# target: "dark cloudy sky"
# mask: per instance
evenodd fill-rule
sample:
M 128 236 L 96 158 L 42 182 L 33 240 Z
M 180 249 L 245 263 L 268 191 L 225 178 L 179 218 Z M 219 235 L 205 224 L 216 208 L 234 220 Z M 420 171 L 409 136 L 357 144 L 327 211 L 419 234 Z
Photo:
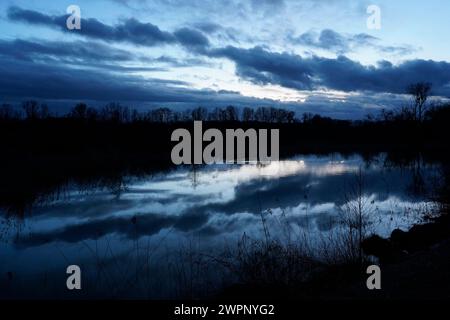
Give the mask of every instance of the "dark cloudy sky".
M 438 0 L 419 1 L 281 0 L 148 0 L 49 1 L 6 1 L 0 3 L 0 101 L 16 103 L 29 98 L 45 101 L 54 109 L 63 109 L 81 100 L 97 105 L 117 100 L 136 108 L 148 108 L 156 106 L 172 106 L 176 108 L 188 108 L 194 106 L 224 106 L 230 104 L 241 106 L 275 105 L 292 109 L 298 112 L 315 112 L 341 118 L 357 118 L 371 112 L 407 103 L 403 94 L 406 86 L 412 82 L 427 81 L 433 83 L 433 94 L 437 97 L 450 97 L 450 12 L 450 3 Z M 81 30 L 66 29 L 67 7 L 73 3 L 81 8 Z M 381 10 L 381 29 L 368 29 L 366 22 L 368 5 L 377 5 Z

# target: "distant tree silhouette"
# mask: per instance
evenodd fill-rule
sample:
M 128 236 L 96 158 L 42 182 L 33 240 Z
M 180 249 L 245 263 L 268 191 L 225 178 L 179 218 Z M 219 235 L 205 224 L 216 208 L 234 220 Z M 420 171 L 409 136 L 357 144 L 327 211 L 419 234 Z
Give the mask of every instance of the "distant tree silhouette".
M 387 110 L 383 108 L 380 113 L 379 119 L 382 121 L 387 122 L 391 122 L 395 120 L 395 115 L 394 111 L 390 110 Z
M 282 109 L 270 108 L 271 116 L 271 122 L 284 123 L 290 123 L 294 122 L 295 116 L 295 112 Z
M 49 117 L 50 117 L 50 112 L 48 106 L 45 104 L 41 104 L 39 110 L 39 118 L 41 119 L 45 119 Z
M 200 107 L 178 111 L 165 107 L 154 109 L 147 112 L 142 112 L 123 106 L 118 103 L 110 103 L 100 109 L 89 107 L 83 102 L 76 104 L 64 117 L 91 122 L 103 121 L 119 123 L 147 122 L 152 123 L 169 123 L 196 121 L 237 122 L 253 122 L 279 124 L 288 124 L 293 123 L 304 124 L 308 127 L 323 126 L 334 124 L 340 126 L 347 125 L 343 122 L 351 123 L 355 126 L 383 123 L 402 124 L 409 126 L 408 122 L 413 124 L 415 122 L 425 122 L 442 123 L 444 119 L 449 119 L 449 105 L 437 104 L 432 106 L 427 104 L 431 89 L 431 85 L 426 83 L 418 83 L 409 87 L 408 91 L 414 98 L 414 105 L 390 110 L 382 109 L 378 115 L 368 115 L 363 121 L 352 121 L 338 120 L 311 113 L 305 113 L 298 119 L 294 111 L 271 107 L 260 107 L 256 108 L 246 107 L 239 109 L 234 106 L 228 106 L 224 108 L 217 107 L 211 110 L 204 107 Z M 25 114 L 25 119 L 30 120 L 44 119 L 50 116 L 48 107 L 33 100 L 22 102 L 22 108 Z M 4 104 L 0 106 L 0 119 L 5 120 L 22 118 L 21 114 L 13 109 L 10 105 Z
M 173 121 L 173 111 L 168 108 L 160 108 L 149 111 L 147 118 L 152 122 L 167 123 Z
M 105 106 L 104 106 L 100 112 L 100 113 L 102 120 L 107 121 L 118 123 L 128 122 L 130 118 L 130 112 L 128 108 L 124 107 L 117 103 L 110 103 Z
M 199 107 L 192 110 L 191 113 L 192 120 L 196 121 L 200 121 L 207 120 L 208 113 L 207 109 L 202 107 Z
M 414 99 L 412 109 L 412 113 L 414 117 L 414 121 L 415 120 L 419 122 L 422 122 L 426 107 L 426 103 L 429 96 L 431 92 L 432 84 L 425 82 L 419 82 L 411 85 L 407 87 L 407 93 L 411 95 Z
M 233 106 L 227 106 L 225 110 L 226 116 L 226 121 L 237 121 L 239 120 L 238 113 L 235 107 Z
M 100 120 L 99 119 L 99 113 L 97 109 L 90 107 L 88 107 L 86 111 L 86 116 L 87 120 L 92 122 Z
M 271 118 L 270 111 L 269 109 L 264 107 L 261 107 L 257 109 L 255 113 L 255 120 L 261 122 L 270 122 Z
M 20 119 L 20 114 L 12 108 L 12 106 L 8 104 L 2 104 L 0 107 L 0 119 L 2 120 L 6 120 L 6 121 L 14 119 Z
M 50 114 L 49 111 L 48 106 L 45 104 L 40 104 L 36 101 L 34 100 L 30 100 L 22 103 L 22 107 L 25 113 L 26 119 L 31 120 L 43 119 L 48 118 Z
M 38 119 L 38 112 L 39 106 L 38 102 L 33 100 L 29 100 L 22 103 L 22 107 L 25 113 L 26 119 L 30 120 L 34 120 Z
M 69 116 L 70 117 L 76 119 L 83 120 L 87 118 L 87 114 L 88 106 L 84 103 L 79 103 L 70 111 Z
M 243 110 L 242 115 L 242 120 L 245 121 L 254 121 L 255 119 L 255 114 L 254 109 L 247 107 L 246 106 Z
M 314 115 L 311 113 L 303 113 L 302 117 L 302 121 L 303 123 L 307 123 L 310 122 Z
M 131 113 L 131 122 L 138 122 L 143 120 L 143 118 L 141 114 L 135 109 L 133 109 Z
M 295 122 L 295 112 L 293 111 L 287 111 L 286 119 L 288 123 L 292 123 Z
M 208 114 L 208 119 L 212 121 L 225 121 L 226 119 L 226 113 L 224 109 L 218 108 L 216 108 Z

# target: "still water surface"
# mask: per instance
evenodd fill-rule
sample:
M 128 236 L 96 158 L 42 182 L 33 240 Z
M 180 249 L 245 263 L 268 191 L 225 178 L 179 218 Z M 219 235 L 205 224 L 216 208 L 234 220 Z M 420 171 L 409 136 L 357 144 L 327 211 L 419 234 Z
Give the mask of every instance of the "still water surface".
M 15 218 L 5 211 L 1 213 L 0 269 L 2 296 L 36 297 L 81 295 L 65 291 L 65 268 L 73 263 L 83 268 L 84 296 L 170 298 L 181 294 L 185 285 L 196 286 L 193 273 L 210 274 L 207 286 L 214 287 L 224 280 L 214 269 L 199 269 L 192 257 L 192 252 L 213 256 L 235 246 L 244 234 L 254 239 L 264 237 L 262 218 L 272 238 L 286 239 L 287 235 L 285 226 L 289 226 L 289 238 L 307 234 L 312 244 L 340 226 L 340 215 L 346 203 L 355 200 L 355 182 L 361 171 L 363 183 L 364 210 L 370 217 L 370 232 L 387 237 L 394 228 L 406 229 L 423 218 L 424 213 L 430 213 L 435 206 L 428 194 L 416 192 L 417 168 L 386 167 L 384 153 L 368 162 L 358 155 L 346 157 L 337 154 L 328 156 L 298 156 L 264 166 L 252 165 L 217 165 L 194 168 L 184 167 L 143 177 L 125 176 L 118 185 L 81 188 L 76 185 L 69 185 L 60 193 L 35 204 L 25 218 Z M 420 167 L 421 190 L 431 189 L 440 167 L 429 165 Z

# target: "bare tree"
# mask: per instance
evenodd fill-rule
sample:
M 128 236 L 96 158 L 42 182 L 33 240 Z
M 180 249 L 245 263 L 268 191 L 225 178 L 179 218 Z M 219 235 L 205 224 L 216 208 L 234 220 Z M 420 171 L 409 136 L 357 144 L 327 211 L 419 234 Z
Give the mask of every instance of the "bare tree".
M 314 115 L 311 113 L 303 113 L 302 118 L 303 123 L 306 123 L 311 122 L 312 118 L 313 120 Z
M 135 109 L 134 108 L 131 112 L 130 118 L 131 116 L 131 122 L 137 122 L 142 120 L 142 115 Z
M 102 120 L 107 121 L 109 121 L 119 123 L 124 123 L 129 121 L 130 117 L 130 112 L 128 107 L 123 106 L 118 103 L 110 103 L 108 104 L 102 108 L 100 112 Z
M 87 110 L 88 108 L 86 104 L 84 103 L 78 103 L 70 112 L 69 117 L 76 119 L 85 119 L 87 115 Z
M 33 100 L 29 100 L 22 103 L 22 107 L 25 113 L 27 119 L 31 120 L 35 120 L 39 118 L 39 106 L 38 102 Z
M 208 112 L 206 108 L 202 107 L 198 107 L 191 111 L 191 118 L 196 121 L 202 121 L 207 119 L 207 116 Z
M 46 104 L 42 104 L 40 105 L 39 114 L 39 118 L 42 119 L 46 119 L 50 117 L 50 112 L 48 106 Z
M 168 123 L 171 122 L 174 116 L 172 111 L 168 108 L 158 108 L 148 112 L 147 119 L 152 122 L 164 123 Z
M 287 119 L 286 119 L 288 123 L 292 123 L 295 122 L 295 112 L 293 111 L 287 111 Z
M 88 107 L 86 111 L 86 118 L 90 121 L 97 121 L 99 118 L 99 113 L 97 109 L 90 107 Z
M 2 104 L 0 107 L 0 119 L 4 120 L 19 119 L 20 117 L 20 116 L 19 112 L 18 112 L 12 108 L 12 106 L 8 104 Z
M 349 261 L 357 261 L 362 264 L 363 260 L 362 242 L 367 235 L 369 226 L 371 222 L 371 216 L 374 210 L 373 201 L 365 193 L 365 183 L 361 166 L 353 181 L 344 195 L 344 203 L 340 208 L 341 222 L 346 230 L 343 234 L 343 239 L 344 245 L 343 249 L 345 259 Z
M 426 103 L 429 96 L 431 92 L 432 84 L 424 82 L 418 82 L 420 83 L 411 84 L 407 89 L 407 93 L 411 95 L 414 100 L 412 110 L 414 117 L 416 121 L 422 122 L 426 107 Z
M 242 120 L 245 121 L 253 121 L 254 119 L 254 110 L 252 108 L 246 107 L 243 109 L 242 116 Z
M 237 121 L 238 119 L 238 113 L 235 107 L 233 106 L 227 106 L 225 110 L 226 114 L 226 120 L 229 121 Z

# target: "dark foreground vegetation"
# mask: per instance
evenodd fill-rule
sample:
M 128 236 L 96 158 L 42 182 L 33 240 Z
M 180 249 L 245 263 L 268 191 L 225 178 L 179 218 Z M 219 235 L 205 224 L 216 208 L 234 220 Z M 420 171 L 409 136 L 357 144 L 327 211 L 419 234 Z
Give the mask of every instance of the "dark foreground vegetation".
M 396 301 L 406 299 L 423 300 L 427 301 L 449 299 L 450 277 L 450 222 L 448 212 L 443 212 L 441 216 L 426 224 L 414 226 L 410 231 L 405 232 L 398 229 L 394 230 L 390 238 L 384 239 L 374 236 L 363 241 L 364 257 L 375 257 L 380 260 L 351 261 L 329 264 L 309 259 L 303 255 L 299 255 L 300 251 L 287 247 L 274 247 L 253 253 L 251 266 L 253 271 L 267 270 L 268 265 L 272 266 L 271 273 L 265 274 L 265 279 L 272 277 L 270 281 L 245 281 L 227 288 L 216 297 L 217 299 L 252 300 L 277 299 L 277 301 L 294 300 L 337 300 L 347 301 L 371 299 L 392 300 Z M 382 290 L 368 290 L 366 286 L 367 273 L 365 268 L 374 264 L 380 266 L 382 273 Z M 282 272 L 302 272 L 288 283 L 284 281 L 289 275 Z M 288 269 L 282 268 L 289 265 Z

